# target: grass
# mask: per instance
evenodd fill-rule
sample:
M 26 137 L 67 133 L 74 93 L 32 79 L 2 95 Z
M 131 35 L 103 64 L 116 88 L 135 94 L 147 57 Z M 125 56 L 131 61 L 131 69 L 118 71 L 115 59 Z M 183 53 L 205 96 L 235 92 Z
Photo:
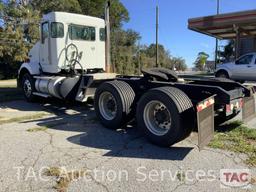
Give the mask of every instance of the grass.
M 26 130 L 29 132 L 34 132 L 45 131 L 49 128 L 45 127 L 33 127 L 35 128 L 30 128 Z
M 86 175 L 85 174 L 85 171 L 77 171 L 67 172 L 67 171 L 57 167 L 50 167 L 45 173 L 45 175 L 49 176 L 53 176 L 57 178 L 57 182 L 55 186 L 53 187 L 59 192 L 66 192 L 70 183 L 75 180 L 76 180 L 82 176 Z
M 20 122 L 28 120 L 32 120 L 41 118 L 47 115 L 48 115 L 48 113 L 42 112 L 41 113 L 33 114 L 35 115 L 30 115 L 19 117 L 12 118 L 8 119 L 3 119 L 1 120 L 0 118 L 0 125 L 10 123 L 16 122 Z
M 179 181 L 184 182 L 186 178 L 186 176 L 184 172 L 180 171 L 179 170 L 176 176 Z
M 66 125 L 68 123 L 66 122 L 58 122 L 54 123 L 48 124 L 44 126 L 31 128 L 27 129 L 28 132 L 32 132 L 45 131 L 50 128 L 54 128 L 54 127 L 62 125 Z
M 61 168 L 57 167 L 51 167 L 48 169 L 47 170 L 45 173 L 46 176 L 52 176 L 59 177 L 60 176 L 62 171 Z
M 0 87 L 3 88 L 17 88 L 17 83 L 16 79 L 11 79 L 9 80 L 0 80 Z
M 256 177 L 253 177 L 252 175 L 251 182 L 250 182 L 252 185 L 256 185 Z
M 0 102 L 5 102 L 9 101 L 18 100 L 22 99 L 23 97 L 21 90 L 17 88 L 17 85 L 16 80 L 1 80 L 0 83 Z
M 238 121 L 234 121 L 224 126 L 220 129 L 215 132 L 214 138 L 209 145 L 209 146 L 213 148 L 226 149 L 234 152 L 246 154 L 247 158 L 245 161 L 246 164 L 250 166 L 256 166 L 256 129 L 251 129 L 242 124 L 242 122 Z

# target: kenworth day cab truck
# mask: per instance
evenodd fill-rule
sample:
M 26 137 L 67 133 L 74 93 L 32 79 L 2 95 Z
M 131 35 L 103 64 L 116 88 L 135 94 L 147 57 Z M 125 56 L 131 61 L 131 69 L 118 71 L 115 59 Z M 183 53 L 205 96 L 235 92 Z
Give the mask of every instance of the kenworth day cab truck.
M 223 122 L 238 114 L 243 106 L 243 118 L 249 118 L 255 114 L 253 90 L 233 81 L 221 78 L 205 79 L 181 79 L 171 70 L 162 68 L 142 69 L 143 76 L 133 76 L 117 75 L 113 73 L 108 73 L 109 61 L 109 19 L 108 10 L 109 4 L 107 4 L 105 20 L 98 18 L 76 14 L 60 12 L 52 12 L 43 16 L 40 26 L 40 39 L 29 52 L 29 60 L 21 65 L 18 76 L 18 84 L 22 89 L 25 97 L 28 101 L 32 101 L 37 97 L 54 97 L 65 100 L 75 100 L 81 102 L 86 102 L 88 98 L 94 98 L 96 115 L 104 126 L 113 129 L 121 128 L 132 119 L 136 119 L 138 129 L 152 142 L 160 146 L 169 146 L 188 137 L 194 128 L 198 128 L 199 142 L 200 149 L 212 139 L 214 128 L 214 119 L 219 119 Z

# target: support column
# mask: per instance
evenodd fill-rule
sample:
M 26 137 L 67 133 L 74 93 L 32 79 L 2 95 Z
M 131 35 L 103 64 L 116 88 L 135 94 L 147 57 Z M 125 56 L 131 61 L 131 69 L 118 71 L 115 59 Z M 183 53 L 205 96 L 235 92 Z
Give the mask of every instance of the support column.
M 235 59 L 237 59 L 240 55 L 240 30 L 238 26 L 234 26 L 234 29 L 236 33 L 235 49 Z

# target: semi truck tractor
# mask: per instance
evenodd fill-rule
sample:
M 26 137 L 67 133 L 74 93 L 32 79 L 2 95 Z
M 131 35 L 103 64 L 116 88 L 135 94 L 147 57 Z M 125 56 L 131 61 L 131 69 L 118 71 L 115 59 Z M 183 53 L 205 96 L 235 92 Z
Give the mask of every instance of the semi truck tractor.
M 96 116 L 104 126 L 113 129 L 118 129 L 135 119 L 137 127 L 148 140 L 159 146 L 170 146 L 188 137 L 193 129 L 198 129 L 200 149 L 212 139 L 214 128 L 214 121 L 219 118 L 223 122 L 237 115 L 243 109 L 244 120 L 255 115 L 254 90 L 233 81 L 221 78 L 199 79 L 181 79 L 173 70 L 161 68 L 142 69 L 142 76 L 136 76 L 118 75 L 114 73 L 109 73 L 109 34 L 109 27 L 108 4 L 107 6 L 105 19 L 76 14 L 60 12 L 52 12 L 44 15 L 40 24 L 40 39 L 29 52 L 29 60 L 21 65 L 18 75 L 18 84 L 22 89 L 25 97 L 28 101 L 32 101 L 37 97 L 53 97 L 65 100 L 73 100 L 85 103 L 89 98 L 94 98 Z
M 74 99 L 78 101 L 85 102 L 90 97 L 94 96 L 94 91 L 93 87 L 97 84 L 97 80 L 104 78 L 106 80 L 115 78 L 115 74 L 111 73 L 104 73 L 106 60 L 105 53 L 105 44 L 106 32 L 105 21 L 102 19 L 83 15 L 60 12 L 51 12 L 50 14 L 44 15 L 40 25 L 40 41 L 37 42 L 29 52 L 29 60 L 21 65 L 18 76 L 18 82 L 23 89 L 25 97 L 28 101 L 33 101 L 37 96 L 46 97 L 56 97 L 62 99 Z M 90 86 L 90 88 L 86 89 L 85 88 Z

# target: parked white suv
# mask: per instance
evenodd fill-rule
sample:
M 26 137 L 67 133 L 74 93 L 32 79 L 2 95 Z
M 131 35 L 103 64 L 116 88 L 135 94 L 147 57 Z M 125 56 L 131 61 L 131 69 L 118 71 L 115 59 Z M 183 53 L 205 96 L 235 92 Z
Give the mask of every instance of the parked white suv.
M 218 65 L 216 71 L 215 76 L 218 77 L 231 78 L 229 79 L 240 81 L 248 81 L 246 80 L 252 81 L 256 81 L 256 53 L 249 53 L 242 56 L 235 61 L 234 62 L 226 63 Z

